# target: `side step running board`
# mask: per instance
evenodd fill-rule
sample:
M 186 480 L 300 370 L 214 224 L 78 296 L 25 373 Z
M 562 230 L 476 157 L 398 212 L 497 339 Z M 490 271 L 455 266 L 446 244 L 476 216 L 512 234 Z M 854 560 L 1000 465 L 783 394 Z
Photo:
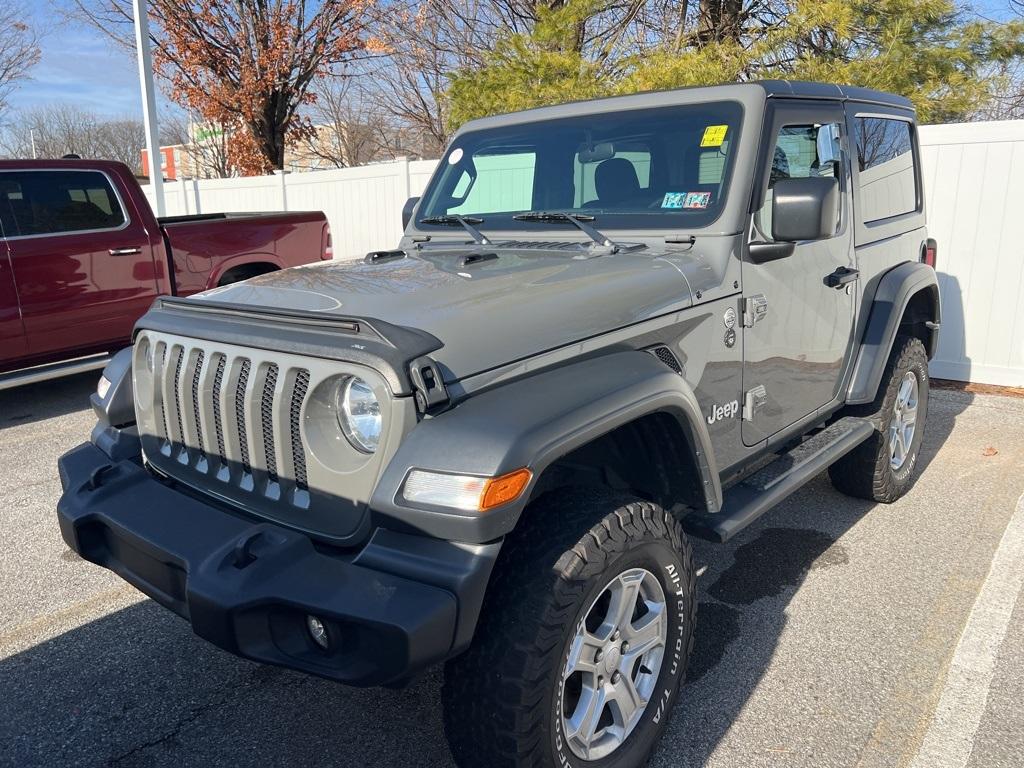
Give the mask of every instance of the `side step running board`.
M 813 479 L 816 475 L 870 437 L 875 428 L 868 420 L 852 417 L 847 417 L 839 420 L 728 490 L 725 495 L 722 511 L 716 514 L 692 514 L 683 518 L 684 529 L 693 536 L 717 542 L 727 541 L 785 498 Z
M 102 354 L 14 371 L 0 375 L 0 390 L 3 390 L 104 368 L 110 359 L 110 355 Z

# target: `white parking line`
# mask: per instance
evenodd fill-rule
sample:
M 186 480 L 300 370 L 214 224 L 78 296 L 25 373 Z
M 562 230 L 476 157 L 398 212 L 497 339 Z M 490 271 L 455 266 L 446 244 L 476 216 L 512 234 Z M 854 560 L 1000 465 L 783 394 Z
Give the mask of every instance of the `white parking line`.
M 974 739 L 984 712 L 999 650 L 1002 643 L 1019 593 L 1024 583 L 1024 495 L 1019 500 L 994 556 L 989 572 L 977 597 L 955 651 L 935 714 L 911 768 L 963 768 L 969 760 L 974 744 Z

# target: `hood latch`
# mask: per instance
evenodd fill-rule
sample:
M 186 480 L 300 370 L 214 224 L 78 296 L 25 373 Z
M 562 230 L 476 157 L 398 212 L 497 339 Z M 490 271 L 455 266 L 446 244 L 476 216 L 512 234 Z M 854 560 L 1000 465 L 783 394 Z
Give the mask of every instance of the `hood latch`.
M 449 402 L 449 397 L 436 363 L 428 356 L 422 356 L 413 360 L 409 365 L 410 374 L 414 392 L 414 396 L 418 412 L 425 414 Z

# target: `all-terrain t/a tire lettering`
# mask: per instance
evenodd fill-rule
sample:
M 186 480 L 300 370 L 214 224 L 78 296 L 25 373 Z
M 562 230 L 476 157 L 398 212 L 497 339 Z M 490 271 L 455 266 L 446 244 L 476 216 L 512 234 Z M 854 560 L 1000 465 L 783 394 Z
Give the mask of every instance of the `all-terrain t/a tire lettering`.
M 661 734 L 682 680 L 692 645 L 695 616 L 694 579 L 691 551 L 678 522 L 656 504 L 595 490 L 553 492 L 534 503 L 520 527 L 502 551 L 471 650 L 447 664 L 443 694 L 446 732 L 457 762 L 463 766 L 544 766 L 567 765 L 635 766 L 645 762 Z M 567 690 L 575 686 L 595 689 L 599 675 L 608 699 L 607 709 L 589 721 L 594 731 L 592 759 L 585 759 L 581 741 L 566 730 L 573 714 L 584 710 L 579 695 Z M 656 616 L 642 615 L 650 595 L 663 596 L 664 643 L 659 652 L 623 665 L 630 652 L 627 641 L 633 627 L 651 627 Z M 634 687 L 630 678 L 617 681 L 646 694 L 632 728 L 617 740 L 620 723 L 613 676 L 622 676 L 626 668 L 638 678 Z M 614 584 L 621 577 L 634 583 L 641 599 L 630 606 L 630 615 L 638 617 L 621 634 L 609 622 L 596 623 L 615 609 Z M 589 638 L 583 645 L 584 664 L 576 665 L 581 645 L 574 644 L 581 632 Z M 641 680 L 657 664 L 656 681 Z M 654 632 L 648 632 L 649 643 L 655 645 Z M 572 672 L 579 665 L 585 673 Z

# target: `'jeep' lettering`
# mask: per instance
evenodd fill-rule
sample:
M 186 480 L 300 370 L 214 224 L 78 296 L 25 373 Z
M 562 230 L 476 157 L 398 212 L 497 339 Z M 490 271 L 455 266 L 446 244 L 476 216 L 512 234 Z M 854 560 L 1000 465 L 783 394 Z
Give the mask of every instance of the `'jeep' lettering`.
M 712 409 L 711 413 L 706 419 L 708 424 L 712 425 L 718 421 L 735 417 L 739 411 L 739 403 L 737 399 L 723 405 L 715 405 Z

